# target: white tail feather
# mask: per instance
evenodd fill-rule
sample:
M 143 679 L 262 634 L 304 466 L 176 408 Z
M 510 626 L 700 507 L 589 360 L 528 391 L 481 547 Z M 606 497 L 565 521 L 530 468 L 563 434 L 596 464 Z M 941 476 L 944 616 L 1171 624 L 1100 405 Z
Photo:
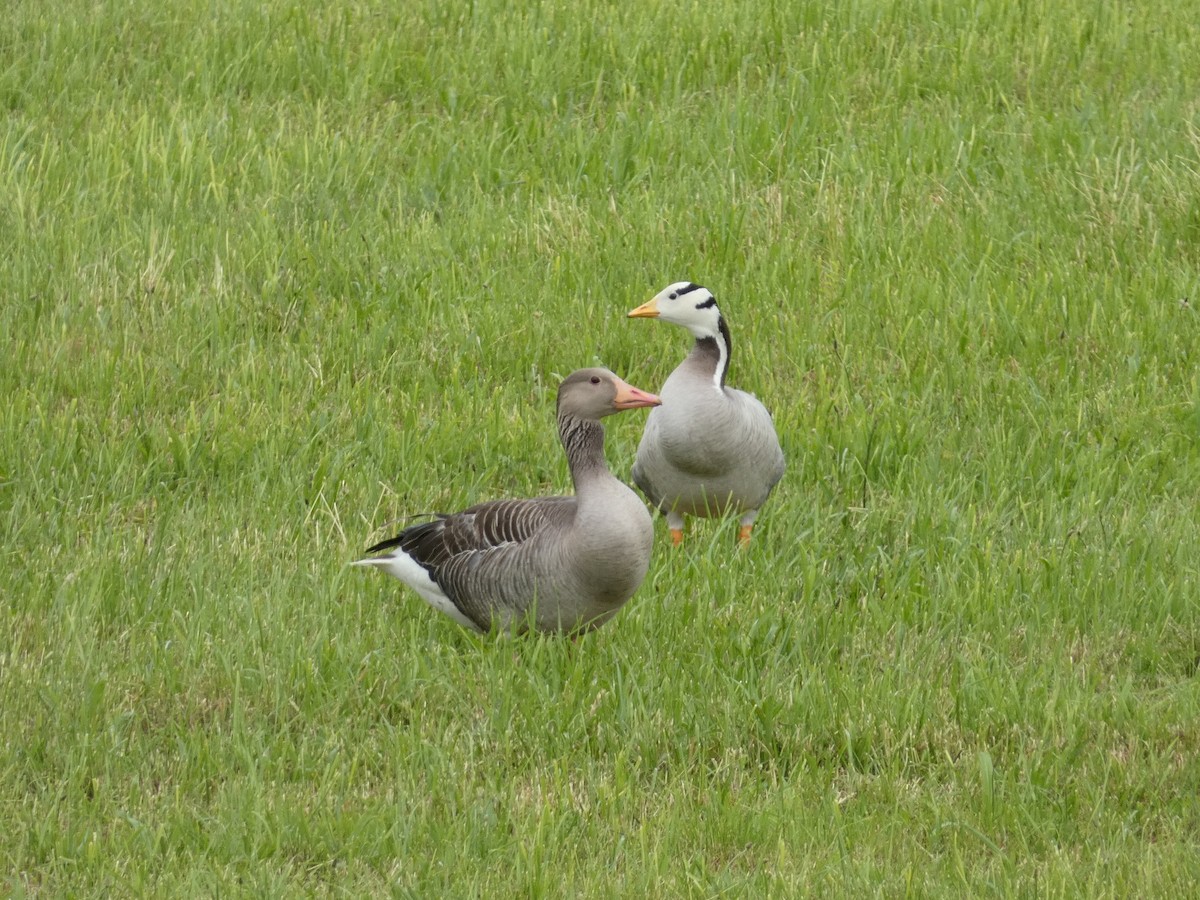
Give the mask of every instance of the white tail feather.
M 419 594 L 429 605 L 450 617 L 460 624 L 478 631 L 478 626 L 472 621 L 452 602 L 424 568 L 411 557 L 402 551 L 395 550 L 389 556 L 371 557 L 353 561 L 351 565 L 362 566 L 372 566 L 396 578 L 406 584 Z

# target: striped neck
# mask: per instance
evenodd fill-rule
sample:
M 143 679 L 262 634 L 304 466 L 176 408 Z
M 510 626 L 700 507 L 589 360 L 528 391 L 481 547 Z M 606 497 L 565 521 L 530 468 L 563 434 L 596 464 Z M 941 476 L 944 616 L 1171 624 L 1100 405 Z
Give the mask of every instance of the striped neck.
M 580 493 L 581 486 L 600 472 L 610 475 L 604 455 L 604 429 L 599 421 L 579 418 L 568 414 L 558 416 L 559 435 L 567 457 L 576 495 Z

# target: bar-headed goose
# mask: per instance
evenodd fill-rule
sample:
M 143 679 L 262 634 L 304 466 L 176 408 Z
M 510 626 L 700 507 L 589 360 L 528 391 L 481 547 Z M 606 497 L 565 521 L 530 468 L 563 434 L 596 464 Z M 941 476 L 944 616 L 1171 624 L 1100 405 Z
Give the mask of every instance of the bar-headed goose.
M 652 518 L 640 498 L 610 472 L 604 457 L 604 430 L 599 420 L 618 411 L 659 405 L 659 398 L 629 385 L 606 368 L 589 368 L 571 373 L 558 388 L 557 422 L 575 490 L 575 495 L 487 502 L 413 526 L 365 551 L 374 555 L 354 563 L 378 568 L 408 584 L 429 604 L 464 625 L 479 630 L 580 633 L 605 623 L 633 595 L 647 573 L 653 541 Z
M 739 543 L 748 544 L 757 512 L 784 473 L 785 461 L 769 411 L 752 395 L 725 385 L 731 349 L 730 333 L 710 290 L 691 282 L 677 282 L 665 288 L 646 303 L 629 312 L 628 317 L 658 318 L 687 328 L 696 339 L 692 351 L 670 375 L 660 391 L 662 405 L 650 412 L 632 472 L 635 483 L 666 516 L 673 544 L 682 542 L 684 515 L 711 516 L 733 511 L 740 514 Z

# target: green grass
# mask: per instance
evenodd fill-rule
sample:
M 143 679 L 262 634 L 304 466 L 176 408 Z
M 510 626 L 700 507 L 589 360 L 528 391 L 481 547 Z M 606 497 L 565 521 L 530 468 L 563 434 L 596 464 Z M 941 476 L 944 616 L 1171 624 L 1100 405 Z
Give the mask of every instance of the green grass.
M 0 16 L 0 529 L 0 889 L 16 896 L 388 894 L 419 896 L 1189 896 L 1200 881 L 1200 99 L 1200 4 L 978 3 L 477 3 L 15 2 Z M 567 488 L 551 415 L 558 377 L 597 362 L 654 391 L 688 347 L 683 331 L 622 316 L 678 278 L 711 286 L 734 330 L 732 379 L 774 409 L 790 465 L 745 554 L 735 554 L 732 523 L 699 523 L 679 553 L 659 544 L 644 586 L 614 622 L 578 643 L 474 638 L 392 581 L 345 565 L 399 515 Z M 609 419 L 608 459 L 627 475 L 645 414 Z

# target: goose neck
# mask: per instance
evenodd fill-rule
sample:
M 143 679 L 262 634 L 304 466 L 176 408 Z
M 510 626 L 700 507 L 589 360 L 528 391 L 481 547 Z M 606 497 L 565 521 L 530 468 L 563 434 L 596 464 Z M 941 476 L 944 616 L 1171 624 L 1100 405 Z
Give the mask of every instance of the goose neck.
M 696 335 L 696 341 L 688 359 L 700 367 L 704 374 L 712 378 L 715 388 L 723 391 L 729 366 L 731 351 L 731 340 L 729 330 L 722 316 L 716 330 Z
M 604 457 L 604 427 L 597 421 L 566 415 L 560 415 L 558 419 L 559 435 L 566 454 L 576 495 L 583 493 L 587 485 L 610 473 Z

